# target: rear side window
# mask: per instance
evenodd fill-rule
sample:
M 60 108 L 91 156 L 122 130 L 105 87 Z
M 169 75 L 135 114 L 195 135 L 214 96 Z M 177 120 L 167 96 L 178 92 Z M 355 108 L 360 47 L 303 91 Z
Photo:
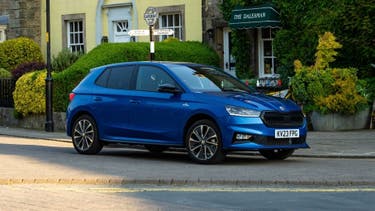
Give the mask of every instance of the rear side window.
M 134 70 L 134 66 L 122 66 L 118 67 L 113 67 L 108 69 L 104 71 L 96 81 L 96 84 L 103 87 L 115 89 L 123 89 L 127 90 L 131 88 L 131 80 Z
M 172 78 L 163 70 L 157 67 L 149 66 L 140 66 L 138 72 L 138 74 L 136 86 L 136 90 L 148 91 L 157 92 L 160 85 L 165 84 L 169 84 L 177 86 L 176 85 L 176 84 Z

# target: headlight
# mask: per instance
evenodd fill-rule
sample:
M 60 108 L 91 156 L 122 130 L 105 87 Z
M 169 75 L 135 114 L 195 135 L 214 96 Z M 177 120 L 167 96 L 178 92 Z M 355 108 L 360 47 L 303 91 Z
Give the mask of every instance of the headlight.
M 230 115 L 234 116 L 249 117 L 259 117 L 260 115 L 260 111 L 253 110 L 245 108 L 233 106 L 228 105 L 226 106 L 226 110 Z

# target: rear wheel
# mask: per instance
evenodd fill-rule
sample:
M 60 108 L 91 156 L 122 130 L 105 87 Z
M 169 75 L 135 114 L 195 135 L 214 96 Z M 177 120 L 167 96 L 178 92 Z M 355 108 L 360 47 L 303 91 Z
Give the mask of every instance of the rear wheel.
M 82 154 L 96 154 L 101 151 L 102 147 L 103 149 L 103 144 L 99 141 L 98 136 L 98 130 L 95 122 L 92 117 L 91 117 L 87 115 L 81 115 L 74 123 L 72 129 L 72 140 L 74 147 L 76 151 Z
M 222 147 L 222 141 L 221 136 L 219 130 L 215 124 L 211 120 L 203 119 L 205 120 L 200 120 L 194 123 L 189 129 L 185 137 L 185 141 L 187 150 L 192 160 L 199 163 L 207 164 L 218 163 L 224 160 L 225 156 Z
M 295 149 L 274 149 L 270 150 L 259 150 L 260 154 L 266 158 L 270 160 L 283 160 L 287 158 L 293 154 L 294 150 Z

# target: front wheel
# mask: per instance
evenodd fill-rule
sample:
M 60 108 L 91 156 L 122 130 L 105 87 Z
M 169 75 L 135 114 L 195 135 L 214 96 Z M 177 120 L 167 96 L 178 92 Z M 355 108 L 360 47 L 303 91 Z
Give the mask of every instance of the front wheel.
M 287 158 L 293 154 L 294 150 L 295 149 L 274 149 L 270 150 L 259 150 L 260 154 L 266 158 L 270 160 L 283 160 Z
M 200 120 L 194 123 L 189 129 L 185 137 L 185 142 L 188 153 L 192 160 L 198 163 L 207 164 L 219 163 L 224 160 L 225 156 L 222 147 L 222 142 L 220 132 L 216 125 L 210 120 L 204 119 L 205 120 Z
M 99 141 L 98 136 L 98 130 L 95 122 L 92 117 L 91 117 L 87 115 L 81 115 L 74 123 L 72 129 L 72 140 L 74 147 L 76 151 L 82 154 L 96 154 L 101 151 L 102 147 L 103 149 L 103 144 Z

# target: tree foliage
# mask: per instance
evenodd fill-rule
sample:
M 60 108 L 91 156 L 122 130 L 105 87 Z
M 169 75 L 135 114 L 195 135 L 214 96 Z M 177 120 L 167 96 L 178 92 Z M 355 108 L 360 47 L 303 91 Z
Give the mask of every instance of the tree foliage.
M 359 69 L 359 77 L 375 76 L 375 72 L 370 64 L 375 62 L 375 0 L 322 0 L 318 1 L 314 0 L 273 0 L 272 2 L 280 13 L 280 17 L 282 25 L 282 29 L 278 31 L 274 43 L 275 52 L 281 66 L 279 69 L 286 70 L 288 75 L 293 75 L 293 61 L 298 58 L 306 65 L 314 65 L 314 59 L 315 47 L 318 43 L 318 35 L 328 31 L 334 33 L 338 41 L 342 44 L 342 48 L 338 51 L 338 55 L 335 62 L 331 64 L 334 67 L 354 67 Z M 228 22 L 230 18 L 230 12 L 236 5 L 249 6 L 259 3 L 271 2 L 264 0 L 257 1 L 237 0 L 224 0 L 222 6 L 222 10 L 225 18 Z

